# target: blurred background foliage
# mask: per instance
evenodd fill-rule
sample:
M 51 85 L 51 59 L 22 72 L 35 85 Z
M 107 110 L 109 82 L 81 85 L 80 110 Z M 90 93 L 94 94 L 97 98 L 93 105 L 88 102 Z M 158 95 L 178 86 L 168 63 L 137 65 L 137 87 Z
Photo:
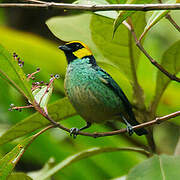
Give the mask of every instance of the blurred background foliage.
M 24 9 L 10 8 L 12 9 L 0 9 L 0 44 L 4 46 L 11 54 L 15 52 L 24 60 L 25 64 L 24 69 L 25 73 L 32 73 L 37 67 L 41 67 L 41 72 L 37 75 L 37 80 L 49 81 L 50 74 L 60 74 L 61 78 L 55 82 L 55 87 L 50 102 L 51 103 L 60 98 L 64 97 L 63 80 L 66 69 L 66 61 L 64 55 L 58 48 L 59 45 L 68 40 L 80 40 L 88 44 L 92 50 L 98 62 L 119 84 L 132 103 L 133 97 L 133 93 L 128 69 L 121 69 L 121 64 L 118 57 L 123 53 L 114 48 L 114 44 L 110 44 L 111 39 L 107 39 L 101 34 L 104 28 L 104 36 L 110 37 L 112 32 L 111 19 L 104 18 L 103 23 L 99 21 L 101 17 L 93 14 L 92 21 L 90 15 L 82 15 L 78 18 L 69 15 L 80 14 L 75 11 Z M 145 137 L 138 137 L 134 134 L 131 138 L 126 135 L 122 135 L 95 139 L 89 137 L 81 136 L 74 140 L 65 132 L 59 129 L 52 129 L 37 138 L 27 150 L 16 167 L 14 171 L 29 172 L 38 171 L 46 164 L 51 166 L 62 161 L 69 156 L 86 149 L 94 147 L 113 147 L 146 146 L 147 144 Z M 100 154 L 77 162 L 63 169 L 54 176 L 54 179 L 109 179 L 126 175 L 132 167 L 146 159 L 144 155 L 134 152 L 123 152 L 125 151 Z M 12 126 L 35 112 L 31 109 L 20 112 L 15 111 L 11 112 L 8 111 L 9 105 L 13 103 L 18 106 L 26 104 L 25 99 L 15 90 L 0 79 L 0 136 Z M 154 59 L 160 62 L 163 54 L 173 43 L 180 39 L 178 31 L 164 18 L 145 35 L 144 46 Z M 178 117 L 155 127 L 154 136 L 157 147 L 159 153 L 173 154 L 180 135 L 180 118 Z M 150 63 L 142 53 L 138 52 L 137 58 L 138 64 L 137 72 L 139 83 L 144 91 L 145 101 L 148 107 L 155 93 L 157 69 Z M 177 111 L 180 106 L 180 89 L 179 84 L 175 82 L 171 82 L 165 91 L 160 101 L 157 111 L 157 116 L 162 116 Z M 117 31 L 115 45 L 122 49 L 121 44 L 126 43 L 125 34 L 127 33 L 122 24 Z M 70 127 L 75 126 L 80 127 L 84 122 L 80 117 L 76 115 L 62 122 L 65 126 Z M 0 146 L 0 157 L 2 157 L 14 147 L 22 138 Z M 112 129 L 105 125 L 93 125 L 89 132 L 102 132 Z M 180 13 L 174 10 L 171 14 L 175 21 L 180 25 Z M 136 18 L 138 30 L 137 33 L 140 34 L 143 28 L 142 20 L 138 22 Z M 60 40 L 53 35 L 48 28 L 47 24 L 54 34 L 62 39 Z M 152 14 L 150 13 L 143 13 L 147 19 Z M 122 50 L 124 54 L 122 58 L 127 58 L 126 50 Z M 67 18 L 74 18 L 73 22 Z M 46 162 L 51 158 L 50 164 Z M 138 14 L 142 17 L 142 13 L 135 13 Z M 95 33 L 91 34 L 90 29 Z M 134 44 L 135 52 L 137 49 Z M 101 51 L 98 46 L 102 47 Z M 56 18 L 53 16 L 61 16 Z M 48 20 L 46 26 L 45 21 Z

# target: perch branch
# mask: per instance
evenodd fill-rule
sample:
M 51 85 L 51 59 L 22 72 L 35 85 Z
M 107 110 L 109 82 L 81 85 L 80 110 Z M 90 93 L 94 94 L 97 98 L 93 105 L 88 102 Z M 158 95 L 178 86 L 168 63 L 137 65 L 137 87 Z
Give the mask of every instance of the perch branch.
M 166 19 L 168 19 L 171 24 L 180 32 L 180 26 L 177 25 L 177 24 L 173 19 L 169 13 L 167 15 L 166 13 L 166 17 L 165 15 Z M 158 0 L 159 3 L 162 3 L 162 0 Z
M 171 24 L 180 32 L 180 27 L 173 19 L 168 13 L 165 17 L 167 18 L 165 19 L 168 19 Z
M 180 8 L 180 3 L 174 4 L 116 4 L 102 5 L 78 4 L 61 3 L 49 2 L 39 1 L 39 3 L 0 3 L 0 7 L 3 8 L 17 7 L 22 8 L 53 8 L 67 10 L 77 10 L 96 11 L 102 11 L 117 10 L 121 10 L 140 11 L 145 11 L 164 10 L 179 10 Z M 38 2 L 37 0 L 36 2 Z
M 133 126 L 133 130 L 137 129 L 151 126 L 155 124 L 160 124 L 162 122 L 175 117 L 180 115 L 180 111 L 178 111 L 173 113 L 172 113 L 168 115 L 162 117 L 158 117 L 155 119 L 151 121 L 140 124 L 139 125 Z M 127 132 L 127 129 L 119 129 L 121 130 L 117 130 L 109 132 L 100 132 L 90 133 L 79 131 L 78 134 L 86 136 L 88 136 L 96 138 L 100 137 L 109 136 L 125 133 Z M 36 104 L 35 105 L 35 109 L 49 121 L 55 126 L 53 127 L 59 127 L 59 128 L 68 132 L 70 132 L 70 129 L 67 128 L 63 126 L 59 123 L 55 121 L 48 115 Z
M 41 4 L 45 4 L 46 2 L 45 1 L 33 0 L 20 0 L 24 2 L 29 2 Z
M 180 82 L 180 78 L 179 78 L 175 75 L 170 73 L 165 69 L 156 61 L 149 55 L 142 45 L 140 40 L 138 40 L 134 30 L 133 25 L 130 18 L 129 17 L 128 22 L 130 26 L 126 26 L 131 32 L 133 36 L 137 46 L 144 54 L 155 67 L 156 67 L 164 74 L 170 79 L 174 81 Z

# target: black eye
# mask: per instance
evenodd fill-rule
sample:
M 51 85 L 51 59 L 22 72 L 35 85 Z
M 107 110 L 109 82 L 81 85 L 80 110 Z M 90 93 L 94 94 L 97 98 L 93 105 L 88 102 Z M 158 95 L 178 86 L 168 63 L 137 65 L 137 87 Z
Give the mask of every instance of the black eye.
M 76 47 L 79 48 L 80 46 L 80 44 L 76 44 Z

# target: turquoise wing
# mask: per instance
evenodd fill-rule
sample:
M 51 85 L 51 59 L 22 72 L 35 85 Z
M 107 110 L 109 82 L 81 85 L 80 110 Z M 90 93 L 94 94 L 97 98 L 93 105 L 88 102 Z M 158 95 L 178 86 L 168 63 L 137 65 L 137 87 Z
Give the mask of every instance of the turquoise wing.
M 132 110 L 132 107 L 126 96 L 122 90 L 119 86 L 113 79 L 110 75 L 98 66 L 95 67 L 95 68 L 99 75 L 100 79 L 104 79 L 101 81 L 108 86 L 107 87 L 111 88 L 114 92 L 115 93 L 119 96 L 122 101 L 127 114 L 128 114 L 129 118 L 126 120 L 133 126 L 137 125 L 139 124 L 135 117 L 135 116 Z M 135 130 L 135 132 L 139 135 L 147 134 L 147 131 L 143 128 Z

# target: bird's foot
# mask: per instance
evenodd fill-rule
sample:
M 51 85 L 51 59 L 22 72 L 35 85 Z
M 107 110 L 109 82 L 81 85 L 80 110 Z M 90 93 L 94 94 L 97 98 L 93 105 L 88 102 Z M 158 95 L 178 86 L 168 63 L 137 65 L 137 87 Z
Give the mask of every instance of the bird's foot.
M 127 127 L 127 131 L 130 137 L 134 132 L 133 128 L 128 122 Z
M 78 133 L 80 130 L 77 128 L 71 128 L 70 131 L 70 136 L 71 136 L 75 139 L 77 137 Z

